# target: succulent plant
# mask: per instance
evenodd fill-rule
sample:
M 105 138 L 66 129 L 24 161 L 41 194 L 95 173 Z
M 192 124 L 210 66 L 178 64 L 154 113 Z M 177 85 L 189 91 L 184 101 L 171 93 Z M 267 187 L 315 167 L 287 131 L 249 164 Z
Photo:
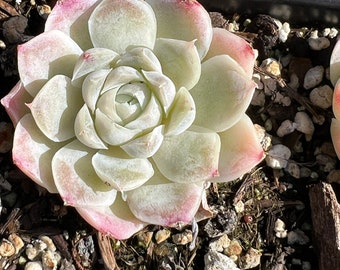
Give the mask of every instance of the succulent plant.
M 148 224 L 156 224 L 164 226 L 180 226 L 209 216 L 210 212 L 206 202 L 206 188 L 210 182 L 224 182 L 233 180 L 243 175 L 263 159 L 264 153 L 251 120 L 245 113 L 257 85 L 251 80 L 256 53 L 246 41 L 224 29 L 212 28 L 208 12 L 195 0 L 65 0 L 58 2 L 47 19 L 44 32 L 18 47 L 18 65 L 20 81 L 2 101 L 16 128 L 13 145 L 13 159 L 15 164 L 34 181 L 53 193 L 59 193 L 65 204 L 75 207 L 82 217 L 97 229 L 119 239 L 126 239 Z

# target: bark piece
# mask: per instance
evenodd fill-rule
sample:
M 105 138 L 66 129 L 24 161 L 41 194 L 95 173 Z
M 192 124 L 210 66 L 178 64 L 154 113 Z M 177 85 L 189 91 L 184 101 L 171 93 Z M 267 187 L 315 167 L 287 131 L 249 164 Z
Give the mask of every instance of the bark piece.
M 309 193 L 311 208 L 314 233 L 314 240 L 319 259 L 319 270 L 340 269 L 340 207 L 333 189 L 331 185 L 327 183 L 319 183 L 311 188 Z

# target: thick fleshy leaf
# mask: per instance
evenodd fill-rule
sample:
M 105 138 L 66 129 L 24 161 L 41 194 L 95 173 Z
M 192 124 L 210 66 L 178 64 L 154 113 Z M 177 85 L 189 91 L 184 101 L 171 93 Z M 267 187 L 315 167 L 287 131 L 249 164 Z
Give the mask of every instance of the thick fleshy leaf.
M 116 239 L 122 240 L 130 238 L 134 234 L 144 228 L 147 224 L 137 219 L 131 212 L 126 202 L 123 201 L 120 196 L 117 196 L 116 200 L 111 206 L 95 207 L 77 207 L 76 209 L 85 220 L 94 227 L 103 233 L 107 234 Z
M 190 184 L 182 183 L 173 183 L 166 179 L 155 167 L 155 175 L 150 179 L 148 183 L 136 189 L 127 192 L 127 202 L 133 214 L 139 219 L 147 223 L 173 227 L 180 227 L 192 222 L 199 207 L 201 202 L 204 190 L 203 182 Z
M 96 108 L 96 104 L 101 91 L 106 79 L 106 76 L 109 74 L 110 70 L 104 69 L 100 69 L 102 70 L 95 71 L 88 75 L 85 79 L 82 86 L 82 95 L 85 102 L 93 115 L 94 113 Z
M 82 106 L 83 102 L 82 101 L 81 89 L 72 86 L 71 79 L 63 75 L 56 75 L 46 83 L 34 99 L 32 103 L 28 105 L 37 124 L 41 131 L 51 140 L 58 142 L 67 140 L 75 136 L 74 129 L 74 121 L 78 112 Z
M 120 145 L 129 141 L 139 134 L 142 130 L 138 129 L 129 129 L 116 123 L 106 115 L 103 113 L 98 109 L 97 108 L 95 115 L 95 127 L 98 133 L 98 134 L 103 141 L 111 145 Z
M 218 174 L 218 162 L 220 150 L 220 139 L 218 134 L 199 129 L 190 129 L 177 136 L 166 136 L 163 141 L 162 145 L 153 157 L 153 159 L 161 173 L 166 177 L 172 181 L 180 183 L 190 183 L 208 180 Z
M 21 81 L 28 92 L 34 97 L 48 80 L 54 76 L 60 74 L 72 77 L 73 70 L 74 66 L 82 51 L 78 45 L 69 37 L 65 34 L 57 30 L 53 30 L 51 31 L 45 32 L 35 37 L 29 41 L 23 44 L 18 46 L 18 67 Z
M 147 82 L 152 85 L 150 86 L 153 92 L 159 101 L 163 108 L 165 113 L 167 114 L 170 107 L 175 97 L 176 93 L 176 88 L 174 84 L 168 77 L 161 73 L 157 72 L 154 72 L 144 71 L 142 72 L 145 77 L 147 81 Z
M 226 54 L 233 58 L 237 62 L 242 66 L 249 78 L 251 78 L 253 73 L 254 63 L 255 65 L 256 56 L 255 52 L 249 43 L 242 38 L 222 28 L 213 28 L 213 36 L 211 44 L 208 53 L 205 58 L 204 61 L 212 57 L 217 55 Z
M 331 55 L 330 62 L 330 80 L 334 86 L 340 77 L 340 42 L 338 41 L 334 47 Z
M 136 119 L 125 125 L 126 128 L 133 129 L 141 129 L 145 130 L 148 129 L 153 128 L 160 124 L 162 119 L 162 109 L 158 101 L 155 97 L 153 94 L 146 106 L 143 110 L 142 112 Z
M 187 41 L 171 39 L 157 38 L 155 46 L 154 51 L 161 63 L 164 74 L 170 78 L 174 83 L 177 89 L 181 87 L 185 87 L 190 90 L 198 81 L 200 77 L 201 71 L 201 61 L 199 56 L 195 45 L 195 41 Z
M 333 108 L 333 112 L 336 118 L 340 120 L 340 77 L 337 82 L 335 84 L 334 88 L 332 104 Z
M 250 118 L 244 114 L 242 118 L 231 128 L 219 134 L 221 139 L 221 151 L 219 161 L 219 177 L 215 177 L 210 181 L 225 182 L 234 180 L 251 170 L 255 166 L 262 161 L 265 155 L 255 130 L 254 126 Z
M 14 164 L 29 177 L 39 185 L 46 188 L 49 192 L 54 193 L 58 192 L 53 179 L 51 165 L 52 159 L 55 153 L 63 144 L 55 143 L 49 140 L 38 128 L 31 114 L 27 114 L 21 118 L 16 127 L 14 135 L 12 154 Z
M 78 140 L 87 146 L 91 148 L 98 149 L 107 149 L 107 147 L 103 141 L 100 138 L 97 133 L 95 129 L 93 120 L 90 112 L 87 106 L 83 104 L 83 106 L 78 113 L 75 120 L 74 127 L 75 134 Z
M 155 12 L 157 20 L 157 37 L 164 38 L 169 38 L 188 41 L 197 40 L 194 45 L 196 45 L 201 59 L 205 56 L 209 48 L 212 38 L 212 30 L 210 17 L 207 11 L 203 8 L 201 4 L 195 0 L 146 0 L 151 5 Z
M 99 47 L 111 49 L 120 54 L 124 52 L 128 46 L 144 46 L 149 48 L 153 48 L 156 37 L 157 25 L 155 15 L 152 9 L 145 1 L 139 0 L 103 0 L 95 9 L 91 15 L 89 21 L 89 29 L 91 40 L 95 47 Z
M 158 150 L 163 141 L 164 136 L 163 135 L 163 131 L 164 127 L 163 125 L 155 127 L 152 131 L 129 142 L 128 142 L 120 147 L 128 154 L 133 157 L 143 158 L 147 158 L 153 156 Z
M 332 140 L 335 151 L 339 159 L 340 159 L 340 120 L 333 118 L 332 120 L 330 129 L 331 135 Z
M 54 7 L 47 20 L 45 26 L 45 31 L 55 30 L 59 30 L 63 32 L 70 37 L 84 50 L 88 49 L 93 47 L 90 38 L 88 31 L 88 21 L 90 16 L 96 5 L 100 1 L 96 0 L 69 0 L 65 1 L 58 1 Z
M 193 99 L 189 92 L 186 88 L 182 87 L 177 93 L 171 109 L 166 122 L 166 127 L 165 134 L 168 136 L 174 135 L 178 135 L 190 127 L 193 122 L 195 118 L 195 104 Z
M 131 67 L 127 66 L 121 66 L 114 68 L 108 75 L 102 90 L 102 94 L 103 93 L 114 88 L 117 88 L 125 84 L 133 82 L 142 82 L 145 80 L 144 79 L 140 73 L 135 69 Z
M 77 79 L 96 70 L 104 69 L 108 69 L 110 68 L 112 63 L 116 59 L 117 59 L 119 55 L 113 51 L 108 49 L 102 48 L 92 48 L 82 53 L 75 65 L 73 74 L 72 81 Z
M 142 185 L 147 181 L 153 176 L 154 172 L 153 168 L 151 164 L 147 159 L 141 158 L 133 158 L 129 157 L 126 153 L 119 148 L 111 148 L 107 150 L 101 150 L 94 155 L 92 159 L 92 164 L 97 174 L 104 182 L 117 190 L 122 192 L 137 188 Z
M 56 186 L 62 198 L 66 204 L 77 207 L 106 206 L 111 205 L 115 199 L 117 191 L 105 184 L 97 175 L 91 165 L 93 156 L 96 152 L 82 144 L 77 140 L 75 140 L 60 149 L 53 158 L 52 163 L 52 171 Z
M 15 127 L 17 123 L 25 114 L 26 114 L 30 112 L 28 107 L 22 105 L 32 102 L 33 98 L 32 97 L 26 90 L 23 85 L 21 81 L 19 81 L 6 96 L 1 99 L 1 104 L 5 107 L 6 111 L 10 117 L 10 118 L 13 123 Z
M 194 124 L 200 126 L 219 132 L 226 130 L 237 122 L 241 118 L 248 107 L 252 98 L 256 85 L 248 76 L 237 62 L 227 55 L 219 55 L 209 59 L 202 64 L 202 72 L 201 77 L 198 83 L 190 92 L 196 104 L 196 116 Z
M 118 66 L 129 66 L 134 68 L 140 71 L 142 70 L 147 71 L 151 71 L 162 72 L 162 68 L 160 63 L 157 57 L 156 57 L 151 49 L 144 47 L 138 47 L 130 46 L 129 48 L 128 46 L 126 53 L 123 54 L 117 63 Z

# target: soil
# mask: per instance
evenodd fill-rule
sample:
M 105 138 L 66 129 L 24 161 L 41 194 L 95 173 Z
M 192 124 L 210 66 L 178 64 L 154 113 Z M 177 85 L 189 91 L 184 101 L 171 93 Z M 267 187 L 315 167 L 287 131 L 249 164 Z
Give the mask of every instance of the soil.
M 319 30 L 319 37 L 324 29 L 312 25 L 296 28 L 292 25 L 286 42 L 280 41 L 279 28 L 271 16 L 263 15 L 250 18 L 236 15 L 226 16 L 216 13 L 211 13 L 214 25 L 230 29 L 232 25 L 236 33 L 249 41 L 259 51 L 258 64 L 255 70 L 260 82 L 271 91 L 263 97 L 261 105 L 254 103 L 249 107 L 248 114 L 254 122 L 265 129 L 264 147 L 269 151 L 272 145 L 281 144 L 286 146 L 291 152 L 287 165 L 282 168 L 271 168 L 265 160 L 242 178 L 226 184 L 211 185 L 208 191 L 208 202 L 214 213 L 213 218 L 198 223 L 198 228 L 187 227 L 180 230 L 149 226 L 126 241 L 111 239 L 95 231 L 71 208 L 64 206 L 58 195 L 52 195 L 37 186 L 13 165 L 11 157 L 11 142 L 14 130 L 4 108 L 0 108 L 0 252 L 0 269 L 24 269 L 30 259 L 27 250 L 47 236 L 52 240 L 59 257 L 57 269 L 203 269 L 205 254 L 217 247 L 212 244 L 226 235 L 236 245 L 219 251 L 234 259 L 241 269 L 246 269 L 245 264 L 258 259 L 259 264 L 254 263 L 252 269 L 323 269 L 319 259 L 322 249 L 320 242 L 321 236 L 315 233 L 322 225 L 333 229 L 336 224 L 332 221 L 328 224 L 314 222 L 323 208 L 316 210 L 315 201 L 322 195 L 322 191 L 310 195 L 314 187 L 335 181 L 340 177 L 335 177 L 339 163 L 332 147 L 329 129 L 333 115 L 331 108 L 321 108 L 313 104 L 309 97 L 311 90 L 303 87 L 304 76 L 309 69 L 316 66 L 329 67 L 329 58 L 337 38 L 328 36 L 329 46 L 321 50 L 312 50 L 308 42 L 314 30 Z M 0 0 L 0 38 L 3 42 L 0 46 L 0 97 L 5 96 L 18 80 L 16 60 L 16 47 L 43 31 L 44 24 L 47 14 L 39 14 L 44 4 L 52 8 L 56 0 L 37 1 L 20 1 Z M 295 114 L 303 110 L 314 122 L 314 133 L 310 137 L 297 130 L 281 137 L 277 135 L 277 130 L 285 120 L 295 121 Z M 14 234 L 23 240 L 24 246 L 14 254 L 6 257 L 1 251 L 4 241 Z M 274 58 L 281 66 L 281 71 L 277 74 L 261 62 L 268 58 Z M 317 86 L 331 85 L 326 75 Z M 338 195 L 339 185 L 332 182 L 331 189 Z M 296 74 L 299 83 L 294 86 L 292 74 Z M 43 261 L 41 253 L 31 261 Z M 275 88 L 270 90 L 269 83 L 274 81 Z M 325 258 L 338 255 L 322 253 Z M 249 254 L 250 250 L 256 250 L 255 254 Z M 285 227 L 279 226 L 280 219 Z M 259 88 L 259 93 L 266 91 Z M 332 201 L 337 204 L 335 196 Z

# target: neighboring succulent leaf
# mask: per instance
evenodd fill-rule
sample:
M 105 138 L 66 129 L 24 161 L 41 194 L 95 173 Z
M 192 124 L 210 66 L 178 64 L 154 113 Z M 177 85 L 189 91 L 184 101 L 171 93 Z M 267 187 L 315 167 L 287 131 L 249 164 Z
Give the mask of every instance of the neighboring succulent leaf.
M 177 89 L 181 87 L 185 87 L 189 90 L 197 83 L 200 77 L 201 73 L 201 62 L 195 45 L 195 41 L 186 41 L 171 39 L 157 38 L 155 46 L 154 51 L 158 58 L 161 63 L 162 67 L 163 73 L 171 79 L 174 83 Z
M 149 48 L 153 48 L 155 41 L 157 24 L 154 12 L 150 6 L 145 2 L 141 0 L 134 1 L 130 0 L 103 0 L 94 10 L 89 19 L 89 30 L 91 39 L 94 47 L 110 49 L 118 53 L 123 53 L 128 46 L 144 46 Z
M 56 75 L 48 81 L 34 99 L 32 103 L 28 105 L 37 124 L 40 129 L 47 137 L 53 141 L 58 142 L 67 140 L 75 136 L 74 129 L 74 123 L 76 116 L 82 105 L 82 100 L 81 89 L 73 87 L 71 83 L 71 79 L 63 75 Z
M 330 79 L 333 85 L 335 85 L 340 77 L 340 42 L 337 42 L 334 47 L 331 55 L 330 62 Z
M 166 136 L 163 141 L 162 145 L 153 157 L 153 159 L 161 173 L 167 178 L 174 182 L 183 183 L 190 183 L 208 180 L 217 175 L 218 167 L 218 161 L 220 150 L 220 138 L 216 133 L 197 130 L 188 130 L 176 136 Z
M 219 182 L 225 182 L 234 180 L 251 170 L 256 165 L 264 159 L 264 152 L 251 119 L 247 115 L 243 114 L 242 118 L 233 126 L 225 131 L 219 134 L 221 139 L 221 150 L 219 160 L 219 166 L 218 168 L 219 176 L 212 179 L 210 181 Z
M 212 32 L 210 16 L 200 3 L 195 0 L 146 0 L 151 5 L 155 12 L 157 20 L 157 37 L 162 38 L 168 38 L 188 41 L 197 40 L 195 44 L 197 47 L 198 52 L 201 60 L 206 54 L 210 45 L 212 37 Z
M 250 79 L 252 77 L 255 61 L 257 56 L 254 50 L 249 43 L 242 38 L 222 28 L 213 28 L 213 36 L 211 44 L 208 53 L 204 59 L 204 61 L 214 56 L 219 55 L 226 54 L 233 58 L 244 70 Z
M 88 21 L 90 16 L 92 12 L 95 7 L 100 1 L 96 0 L 68 0 L 66 1 L 59 1 L 58 0 L 52 11 L 48 17 L 45 26 L 45 32 L 52 30 L 59 30 L 69 36 L 84 50 L 88 49 L 92 47 L 92 45 L 88 31 Z
M 194 124 L 200 126 L 219 132 L 226 130 L 237 122 L 241 118 L 248 107 L 252 98 L 256 85 L 245 73 L 239 64 L 229 56 L 225 55 L 219 55 L 209 59 L 202 64 L 202 72 L 201 77 L 198 83 L 190 92 L 196 104 L 196 116 Z
M 78 140 L 75 140 L 60 149 L 54 156 L 52 162 L 52 171 L 56 186 L 64 202 L 69 205 L 76 207 L 109 206 L 114 202 L 117 191 L 107 185 L 99 178 L 91 165 L 92 163 L 92 158 L 95 153 L 95 150 L 89 148 L 80 143 Z
M 92 159 L 92 164 L 98 176 L 107 184 L 117 190 L 122 192 L 137 188 L 142 185 L 151 178 L 154 172 L 153 168 L 151 164 L 147 159 L 141 158 L 132 158 L 126 155 L 126 153 L 116 148 L 112 148 L 107 150 L 101 150 L 94 155 Z
M 39 92 L 41 88 L 49 79 L 58 74 L 62 74 L 72 78 L 73 68 L 83 50 L 69 37 L 65 34 L 56 30 L 51 31 L 42 33 L 24 44 L 18 46 L 18 67 L 21 81 L 28 92 L 34 97 Z
M 332 120 L 330 129 L 331 135 L 332 140 L 335 151 L 339 159 L 340 159 L 340 120 L 333 118 Z
M 58 193 L 52 174 L 51 162 L 55 153 L 62 145 L 50 141 L 38 128 L 31 114 L 27 114 L 21 118 L 16 127 L 14 135 L 12 154 L 14 164 L 29 177 L 38 184 L 46 188 L 50 193 Z
M 76 209 L 85 220 L 94 227 L 100 231 L 111 236 L 116 239 L 127 239 L 137 232 L 144 228 L 147 224 L 137 219 L 131 212 L 126 202 L 122 200 L 120 196 L 117 196 L 115 201 L 111 206 L 93 207 L 77 207 Z
M 339 78 L 335 84 L 334 88 L 332 104 L 333 112 L 336 118 L 340 120 L 340 80 Z

